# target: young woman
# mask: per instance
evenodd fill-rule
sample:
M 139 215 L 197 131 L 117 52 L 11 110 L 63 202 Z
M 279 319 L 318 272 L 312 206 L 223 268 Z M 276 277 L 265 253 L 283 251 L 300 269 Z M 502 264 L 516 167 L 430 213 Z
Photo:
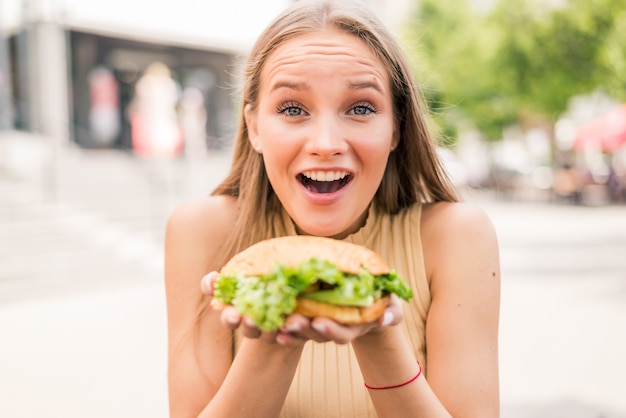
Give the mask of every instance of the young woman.
M 245 68 L 242 109 L 231 172 L 211 196 L 180 205 L 169 218 L 166 237 L 166 283 L 169 331 L 169 387 L 171 417 L 495 417 L 499 415 L 498 356 L 499 270 L 497 241 L 491 222 L 480 209 L 459 201 L 436 155 L 435 143 L 427 130 L 425 111 L 407 62 L 395 40 L 361 4 L 326 2 L 297 2 L 268 27 L 253 47 Z M 299 234 L 331 237 L 363 245 L 379 253 L 411 286 L 415 295 L 408 304 L 395 299 L 377 322 L 347 327 L 322 317 L 311 319 L 295 314 L 288 317 L 282 330 L 264 334 L 231 307 L 218 312 L 210 307 L 211 285 L 222 265 L 235 253 L 264 238 Z

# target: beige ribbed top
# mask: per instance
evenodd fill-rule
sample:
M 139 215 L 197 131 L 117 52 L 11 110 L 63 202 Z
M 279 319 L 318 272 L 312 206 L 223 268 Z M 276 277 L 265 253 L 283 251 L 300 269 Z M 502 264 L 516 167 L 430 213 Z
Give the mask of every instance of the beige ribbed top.
M 356 358 L 350 345 L 339 345 L 331 343 L 316 343 L 310 340 L 306 345 L 280 417 L 289 418 L 376 417 L 376 413 L 365 388 Z M 395 215 L 381 214 L 371 209 L 365 226 L 355 233 L 347 237 L 345 241 L 365 246 L 375 251 L 408 282 L 414 292 L 414 298 L 405 305 L 403 327 L 413 345 L 416 357 L 424 368 L 425 364 L 425 322 L 431 299 L 424 263 L 420 231 L 421 205 L 415 205 Z M 280 235 L 291 235 L 296 234 L 295 228 L 291 222 L 280 222 L 288 228 Z

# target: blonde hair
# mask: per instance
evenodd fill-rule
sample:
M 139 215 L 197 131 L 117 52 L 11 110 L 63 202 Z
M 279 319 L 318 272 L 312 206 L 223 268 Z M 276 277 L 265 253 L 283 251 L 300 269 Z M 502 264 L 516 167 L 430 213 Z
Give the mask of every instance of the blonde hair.
M 426 109 L 411 72 L 409 64 L 396 40 L 371 12 L 366 10 L 362 4 L 333 1 L 299 1 L 286 10 L 272 22 L 257 40 L 248 56 L 244 69 L 241 110 L 236 135 L 232 168 L 226 179 L 214 190 L 213 194 L 235 196 L 238 202 L 239 220 L 223 255 L 227 257 L 257 241 L 275 236 L 274 226 L 281 216 L 282 206 L 273 190 L 266 174 L 262 157 L 251 146 L 242 110 L 246 105 L 257 106 L 262 69 L 269 56 L 283 43 L 297 36 L 313 32 L 334 29 L 354 35 L 366 43 L 382 62 L 390 77 L 395 121 L 399 136 L 399 142 L 395 151 L 390 154 L 383 178 L 374 198 L 374 204 L 379 211 L 392 214 L 417 202 L 456 201 L 458 197 L 437 157 L 436 146 L 428 130 Z

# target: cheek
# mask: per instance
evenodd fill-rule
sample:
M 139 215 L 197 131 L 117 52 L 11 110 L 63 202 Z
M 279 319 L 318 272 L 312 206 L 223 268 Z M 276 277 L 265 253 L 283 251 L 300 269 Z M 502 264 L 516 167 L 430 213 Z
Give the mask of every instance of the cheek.
M 297 151 L 300 146 L 300 143 L 296 137 L 292 133 L 280 131 L 275 131 L 266 136 L 265 134 L 263 141 L 265 146 L 264 149 L 264 155 L 267 151 L 268 157 L 279 160 L 286 158 L 286 156 L 293 156 Z
M 291 126 L 276 118 L 275 115 L 270 116 L 262 116 L 263 120 L 259 124 L 259 135 L 262 139 L 264 144 L 266 144 L 273 150 L 278 147 L 288 147 L 296 143 L 298 130 Z
M 272 135 L 263 140 L 263 158 L 267 174 L 270 181 L 274 187 L 278 187 L 277 181 L 282 176 L 289 171 L 291 164 L 295 159 L 299 149 L 296 143 L 281 135 Z
M 364 132 L 359 136 L 357 140 L 353 142 L 353 146 L 357 153 L 365 160 L 372 162 L 380 161 L 379 162 L 384 165 L 387 160 L 380 156 L 388 155 L 392 145 L 393 131 L 384 126 L 377 129 L 372 129 Z
M 267 172 L 273 171 L 278 172 L 288 170 L 291 163 L 295 160 L 302 149 L 304 140 L 304 136 L 299 128 L 281 123 L 277 123 L 265 122 L 261 134 L 263 142 L 263 154 Z

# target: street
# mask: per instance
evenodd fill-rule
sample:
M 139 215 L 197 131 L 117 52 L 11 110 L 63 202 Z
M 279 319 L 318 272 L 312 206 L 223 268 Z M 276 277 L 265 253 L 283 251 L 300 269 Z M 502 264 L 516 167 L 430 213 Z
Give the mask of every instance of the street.
M 65 152 L 49 174 L 25 182 L 0 171 L 0 360 L 0 416 L 14 418 L 46 416 L 69 418 L 167 418 L 166 361 L 166 321 L 162 274 L 162 247 L 164 223 L 170 210 L 183 199 L 207 194 L 224 175 L 230 158 L 226 152 L 211 154 L 205 161 L 143 162 L 121 153 L 73 150 Z M 468 195 L 489 213 L 499 234 L 502 270 L 502 295 L 500 333 L 501 404 L 503 418 L 626 418 L 626 206 L 581 207 L 541 202 L 502 201 L 481 193 Z
M 484 207 L 492 217 L 498 231 L 501 246 L 502 294 L 500 335 L 501 387 L 503 418 L 535 417 L 540 418 L 607 418 L 626 417 L 626 384 L 622 378 L 626 372 L 626 253 L 626 207 L 579 207 L 560 205 L 485 202 Z

